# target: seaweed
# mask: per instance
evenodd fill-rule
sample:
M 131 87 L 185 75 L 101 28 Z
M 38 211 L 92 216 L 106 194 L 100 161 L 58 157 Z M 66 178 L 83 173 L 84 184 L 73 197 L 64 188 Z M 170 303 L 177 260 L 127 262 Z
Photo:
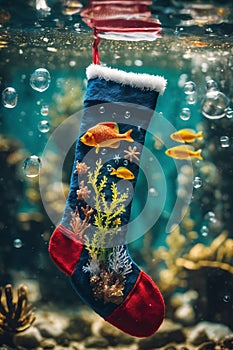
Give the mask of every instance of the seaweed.
M 105 188 L 107 184 L 108 178 L 104 175 L 100 180 L 102 166 L 103 166 L 101 159 L 96 161 L 96 167 L 93 172 L 91 171 L 88 172 L 88 183 L 91 185 L 94 192 L 94 196 L 95 211 L 93 219 L 93 224 L 96 228 L 96 229 L 91 240 L 86 235 L 84 242 L 89 253 L 92 258 L 100 257 L 100 260 L 104 260 L 105 255 L 105 251 L 104 247 L 111 242 L 111 240 L 118 232 L 120 228 L 121 220 L 120 215 L 125 212 L 125 208 L 124 203 L 128 197 L 128 193 L 120 193 L 117 188 L 116 184 L 113 181 L 110 186 L 111 194 L 111 201 L 108 201 L 106 197 Z
M 22 332 L 29 328 L 35 320 L 35 308 L 32 308 L 30 304 L 28 304 L 27 291 L 27 287 L 21 284 L 17 289 L 17 300 L 14 300 L 14 293 L 13 288 L 11 284 L 8 284 L 4 287 L 0 287 L 0 336 L 5 343 L 11 344 L 13 336 L 17 333 Z

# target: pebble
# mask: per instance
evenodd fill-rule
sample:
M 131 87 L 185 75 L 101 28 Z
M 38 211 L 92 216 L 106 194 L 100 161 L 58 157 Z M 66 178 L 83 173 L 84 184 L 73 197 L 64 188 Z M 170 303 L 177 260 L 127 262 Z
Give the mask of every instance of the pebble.
M 84 317 L 86 315 L 78 314 L 73 316 L 72 316 L 69 321 L 69 323 L 65 329 L 66 333 L 70 334 L 72 335 L 72 339 L 78 341 L 82 340 L 92 335 L 92 321 L 90 318 Z
M 53 349 L 55 348 L 57 344 L 55 340 L 52 338 L 46 338 L 48 339 L 43 339 L 40 344 L 40 346 L 44 349 Z
M 191 331 L 189 335 L 189 340 L 192 344 L 197 345 L 201 344 L 201 338 L 203 339 L 202 342 L 204 341 L 204 336 L 206 340 L 217 342 L 221 340 L 225 337 L 233 334 L 229 327 L 226 326 L 221 324 L 208 322 L 207 321 L 203 321 L 203 322 L 198 323 Z
M 48 338 L 57 338 L 63 334 L 65 329 L 68 325 L 68 321 L 67 317 L 63 316 L 61 312 L 61 315 L 56 312 L 40 312 L 42 313 L 37 313 L 36 317 L 36 321 L 35 324 L 39 330 L 42 336 Z
M 103 323 L 101 328 L 100 328 L 99 332 L 101 335 L 103 337 L 108 340 L 109 344 L 113 346 L 120 344 L 131 344 L 134 342 L 135 338 L 121 331 L 115 327 L 110 324 L 105 322 L 106 323 Z
M 42 340 L 42 338 L 41 334 L 37 328 L 33 326 L 32 326 L 23 332 L 18 333 L 14 335 L 13 339 L 13 343 L 14 343 L 16 347 L 23 347 L 27 349 L 35 348 L 39 346 Z
M 139 340 L 138 345 L 139 343 L 139 350 L 143 350 L 156 349 L 163 346 L 167 345 L 169 343 L 179 343 L 184 342 L 186 338 L 183 329 L 182 325 L 172 322 L 171 320 L 165 319 L 163 323 L 156 333 L 154 334 L 150 337 Z
M 200 346 L 199 346 L 197 350 L 215 350 L 216 348 L 216 343 L 211 341 L 209 341 L 204 343 Z
M 88 348 L 93 348 L 91 347 L 98 349 L 104 349 L 108 347 L 108 343 L 107 339 L 101 337 L 93 336 L 89 336 L 85 341 L 85 347 Z
M 232 335 L 226 336 L 224 340 L 222 342 L 223 346 L 229 349 L 233 349 L 233 333 Z
M 194 324 L 195 318 L 195 312 L 192 305 L 191 305 L 187 303 L 180 306 L 176 309 L 174 313 L 175 319 L 185 325 L 189 325 Z

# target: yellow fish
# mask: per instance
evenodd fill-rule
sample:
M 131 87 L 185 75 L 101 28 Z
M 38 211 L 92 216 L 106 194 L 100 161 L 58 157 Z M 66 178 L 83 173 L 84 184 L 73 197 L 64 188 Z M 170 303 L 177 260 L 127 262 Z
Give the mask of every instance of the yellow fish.
M 201 155 L 201 149 L 200 149 L 196 151 L 192 150 L 187 146 L 180 145 L 166 150 L 165 152 L 166 154 L 167 155 L 175 159 L 181 159 L 179 160 L 187 159 L 190 157 L 194 157 L 200 160 L 202 160 L 203 159 Z
M 115 175 L 120 178 L 127 180 L 132 180 L 134 179 L 134 175 L 130 170 L 125 167 L 122 166 L 117 169 L 112 168 L 112 173 L 111 171 L 110 175 Z
M 171 138 L 172 139 L 178 142 L 184 143 L 186 142 L 191 143 L 198 139 L 198 140 L 202 140 L 203 138 L 203 132 L 201 131 L 197 133 L 196 133 L 191 130 L 187 129 L 184 129 L 180 130 L 171 134 L 170 136 Z
M 132 129 L 129 130 L 123 134 L 120 134 L 118 125 L 114 122 L 102 122 L 104 123 L 99 123 L 97 124 L 93 127 L 88 130 L 80 139 L 81 142 L 88 146 L 96 147 L 96 153 L 98 153 L 100 147 L 103 147 L 118 148 L 120 144 L 120 141 L 123 140 L 130 142 L 134 142 L 133 138 L 130 136 L 132 131 Z

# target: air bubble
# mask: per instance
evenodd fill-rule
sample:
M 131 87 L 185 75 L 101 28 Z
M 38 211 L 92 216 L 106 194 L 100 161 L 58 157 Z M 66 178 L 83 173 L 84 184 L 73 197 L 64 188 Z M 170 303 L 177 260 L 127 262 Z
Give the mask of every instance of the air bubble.
M 40 112 L 42 116 L 47 116 L 49 113 L 49 109 L 48 105 L 42 105 Z
M 16 238 L 13 243 L 14 247 L 18 249 L 22 247 L 23 244 L 21 239 L 17 238 Z
M 18 96 L 16 90 L 12 87 L 7 87 L 2 93 L 2 102 L 4 106 L 4 107 L 9 108 L 14 108 L 17 104 Z
M 100 153 L 103 155 L 105 155 L 107 153 L 107 149 L 105 148 L 103 148 Z
M 100 114 L 104 114 L 105 112 L 105 110 L 104 106 L 100 106 L 99 111 Z
M 111 164 L 107 164 L 107 166 L 106 167 L 108 172 L 111 172 L 112 171 L 112 167 Z
M 38 127 L 39 131 L 43 133 L 47 133 L 50 129 L 50 126 L 48 121 L 47 120 L 43 120 L 39 122 Z
M 210 221 L 208 222 L 215 223 L 216 223 L 217 219 L 216 221 L 215 213 L 211 211 L 209 211 L 205 216 L 206 219 Z
M 40 171 L 41 165 L 41 161 L 39 157 L 35 155 L 33 155 L 29 157 L 24 161 L 24 164 L 23 169 L 26 176 L 30 178 L 33 178 L 38 176 Z
M 230 302 L 231 300 L 231 299 L 230 295 L 224 295 L 223 297 L 223 301 L 226 303 Z
M 219 119 L 225 116 L 226 112 L 225 111 L 229 103 L 229 100 L 226 95 L 221 92 L 213 90 L 209 90 L 206 94 L 201 103 L 202 109 L 202 113 L 206 118 L 211 119 Z
M 124 115 L 125 120 L 126 119 L 129 119 L 131 117 L 131 113 L 128 111 L 126 111 Z
M 206 84 L 206 88 L 208 91 L 211 90 L 217 90 L 218 88 L 218 84 L 212 79 L 211 79 L 207 81 Z
M 226 148 L 230 146 L 229 137 L 227 136 L 221 136 L 220 139 L 220 144 L 222 148 Z
M 202 179 L 200 177 L 196 176 L 192 182 L 193 183 L 193 187 L 196 189 L 201 187 L 202 185 Z
M 124 160 L 123 163 L 124 166 L 127 166 L 128 164 L 128 160 Z
M 225 111 L 226 116 L 229 120 L 230 119 L 233 117 L 233 112 L 232 108 L 228 107 L 227 107 Z
M 191 113 L 190 109 L 186 107 L 187 108 L 183 108 L 180 114 L 180 118 L 185 121 L 189 120 L 191 115 Z
M 209 230 L 207 226 L 204 225 L 202 226 L 200 231 L 202 236 L 204 237 L 208 236 Z
M 117 116 L 117 113 L 114 112 L 112 115 L 112 117 L 114 120 Z
M 155 188 L 151 187 L 150 189 L 149 187 L 149 195 L 152 197 L 156 197 L 158 194 Z
M 197 101 L 197 94 L 195 91 L 194 93 L 186 95 L 186 103 L 190 105 L 192 105 L 196 103 Z
M 185 94 L 190 95 L 188 94 L 193 94 L 196 90 L 196 85 L 193 81 L 189 81 L 185 83 L 183 89 Z
M 43 92 L 47 90 L 50 84 L 51 80 L 50 74 L 48 70 L 44 68 L 37 68 L 31 75 L 30 80 L 30 84 L 33 89 L 40 92 Z

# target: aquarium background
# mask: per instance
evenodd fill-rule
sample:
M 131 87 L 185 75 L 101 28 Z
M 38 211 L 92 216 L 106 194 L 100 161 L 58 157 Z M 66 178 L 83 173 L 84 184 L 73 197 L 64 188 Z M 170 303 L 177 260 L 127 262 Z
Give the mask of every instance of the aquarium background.
M 64 198 L 68 193 L 74 153 L 74 144 L 64 157 L 63 144 L 49 141 L 55 130 L 71 116 L 76 115 L 78 133 L 86 86 L 86 67 L 92 63 L 93 30 L 84 23 L 80 14 L 81 8 L 88 5 L 88 1 L 46 1 L 34 1 L 0 1 L 0 83 L 2 97 L 0 119 L 0 282 L 3 304 L 5 286 L 11 284 L 14 289 L 14 297 L 19 284 L 27 287 L 28 299 L 36 308 L 36 319 L 30 328 L 39 333 L 30 341 L 25 341 L 24 332 L 16 332 L 17 336 L 1 331 L 1 314 L 0 323 L 1 345 L 31 348 L 99 348 L 106 349 L 115 348 L 150 349 L 161 348 L 214 349 L 221 345 L 223 349 L 233 349 L 233 236 L 232 229 L 233 189 L 232 185 L 233 167 L 232 135 L 233 125 L 232 95 L 233 83 L 232 1 L 153 1 L 148 7 L 152 16 L 161 22 L 161 35 L 152 41 L 144 40 L 132 41 L 121 35 L 113 40 L 107 35 L 101 38 L 99 49 L 102 64 L 127 71 L 163 75 L 167 81 L 167 87 L 164 95 L 159 97 L 152 124 L 147 136 L 146 146 L 153 154 L 152 159 L 142 159 L 141 171 L 133 201 L 132 220 L 139 215 L 147 200 L 152 201 L 151 209 L 135 228 L 137 240 L 132 239 L 128 245 L 131 254 L 139 266 L 149 274 L 159 287 L 164 297 L 166 306 L 166 320 L 160 331 L 146 340 L 138 340 L 108 326 L 82 302 L 72 289 L 66 276 L 57 269 L 48 255 L 48 243 L 55 226 L 47 210 L 59 220 L 64 210 Z M 192 144 L 195 150 L 202 149 L 203 160 L 194 159 L 176 160 L 165 155 L 166 149 L 177 145 L 169 136 L 172 131 L 186 128 L 203 132 L 203 140 L 197 140 Z M 35 71 L 41 68 L 45 69 L 45 87 L 35 87 Z M 65 159 L 62 170 L 63 193 L 58 192 L 60 180 L 57 172 L 57 165 L 61 156 Z M 145 222 L 154 215 L 156 219 L 148 232 L 144 232 Z M 151 167 L 151 188 L 142 171 Z M 42 161 L 44 151 L 49 142 L 46 166 Z M 71 129 L 67 126 L 67 139 L 73 135 Z M 216 92 L 215 98 L 210 97 L 209 91 Z M 155 160 L 159 166 L 153 167 Z M 46 200 L 46 210 L 42 202 Z M 160 188 L 161 180 L 164 187 Z

